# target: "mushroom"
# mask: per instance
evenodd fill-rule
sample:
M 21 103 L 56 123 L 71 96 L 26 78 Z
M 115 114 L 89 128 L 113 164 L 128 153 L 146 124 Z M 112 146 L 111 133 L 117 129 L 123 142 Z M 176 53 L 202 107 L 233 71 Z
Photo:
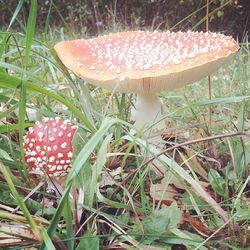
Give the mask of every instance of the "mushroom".
M 62 177 L 67 175 L 70 170 L 72 166 L 71 162 L 73 154 L 72 152 L 73 150 L 72 141 L 77 127 L 71 124 L 70 120 L 63 120 L 57 116 L 56 118 L 44 118 L 41 122 L 37 121 L 34 126 L 29 128 L 29 130 L 24 137 L 24 152 L 25 160 L 29 168 L 36 171 L 46 173 L 56 184 L 60 183 L 59 179 Z M 52 182 L 51 184 L 49 180 L 48 183 L 50 189 Z M 61 189 L 60 186 L 56 185 L 57 188 Z
M 155 93 L 164 90 L 172 90 L 201 79 L 215 71 L 235 54 L 239 47 L 235 40 L 231 37 L 218 33 L 193 32 L 189 31 L 185 32 L 133 31 L 124 32 L 109 34 L 90 39 L 83 39 L 60 42 L 54 46 L 59 57 L 64 64 L 77 75 L 87 81 L 101 87 L 115 91 L 137 93 L 137 98 L 135 103 L 135 107 L 131 112 L 132 116 L 135 120 L 135 126 L 137 129 L 147 125 L 151 125 L 159 121 L 154 128 L 162 130 L 165 126 L 163 119 L 162 102 Z

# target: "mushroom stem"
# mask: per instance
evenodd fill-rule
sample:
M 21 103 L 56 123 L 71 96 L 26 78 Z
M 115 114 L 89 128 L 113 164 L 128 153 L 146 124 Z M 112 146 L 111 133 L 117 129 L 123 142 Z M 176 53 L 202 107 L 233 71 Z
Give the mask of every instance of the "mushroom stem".
M 134 126 L 138 129 L 155 124 L 153 128 L 153 130 L 161 130 L 165 128 L 165 124 L 163 120 L 161 120 L 163 113 L 163 106 L 162 102 L 159 97 L 155 94 L 153 93 L 147 93 L 145 94 L 137 94 L 137 96 L 135 104 L 131 111 L 131 117 L 135 122 Z

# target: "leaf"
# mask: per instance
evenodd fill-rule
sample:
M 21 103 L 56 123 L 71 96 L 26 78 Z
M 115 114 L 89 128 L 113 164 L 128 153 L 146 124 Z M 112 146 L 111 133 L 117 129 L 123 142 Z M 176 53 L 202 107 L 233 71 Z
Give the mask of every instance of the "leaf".
M 36 238 L 32 232 L 32 231 L 28 226 L 24 224 L 20 225 L 13 224 L 9 224 L 6 222 L 0 224 L 0 232 L 1 232 L 7 235 L 16 236 L 16 238 L 21 238 L 32 239 L 36 240 Z M 1 244 L 2 242 L 2 240 L 0 240 Z
M 154 210 L 151 215 L 148 216 L 143 219 L 141 223 L 143 228 L 144 234 L 144 243 L 150 243 L 160 238 L 161 238 L 168 230 L 170 234 L 170 230 L 176 228 L 177 224 L 180 222 L 182 213 L 181 212 L 176 203 L 177 202 L 173 202 L 169 207 L 164 206 L 164 207 L 158 210 Z M 139 229 L 137 224 L 132 231 L 138 234 Z
M 17 205 L 17 201 L 12 197 L 14 196 L 11 196 L 9 191 L 5 191 L 1 190 L 0 195 L 0 202 L 4 204 L 11 205 Z
M 220 176 L 220 175 L 216 170 L 211 168 L 208 174 L 208 178 L 211 185 L 214 191 L 216 192 L 223 197 L 226 198 L 227 195 L 226 190 L 226 183 L 222 176 Z
M 11 159 L 11 158 L 7 152 L 1 149 L 0 150 L 0 158 L 4 158 L 6 160 L 13 161 L 13 159 Z
M 152 198 L 157 201 L 161 201 L 165 204 L 169 204 L 174 201 L 175 201 L 175 197 L 179 195 L 178 194 L 177 190 L 170 185 L 169 184 L 166 188 L 166 184 L 162 181 L 161 183 L 153 184 L 150 185 L 150 194 L 151 198 Z
M 90 231 L 87 231 L 84 235 L 82 239 L 80 241 L 76 249 L 77 250 L 85 250 L 83 249 L 90 250 L 99 250 L 99 238 L 91 233 Z

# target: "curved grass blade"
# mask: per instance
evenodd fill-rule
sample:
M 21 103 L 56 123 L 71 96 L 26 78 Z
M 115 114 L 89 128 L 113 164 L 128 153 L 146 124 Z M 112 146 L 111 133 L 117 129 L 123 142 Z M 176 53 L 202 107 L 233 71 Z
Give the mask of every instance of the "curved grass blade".
M 70 250 L 74 250 L 74 241 L 73 226 L 72 219 L 73 221 L 71 210 L 69 195 L 66 200 L 66 203 L 64 207 L 64 217 L 66 221 L 66 228 L 67 242 L 67 249 Z
M 43 228 L 41 228 L 41 232 L 43 236 L 44 244 L 45 244 L 47 249 L 52 250 L 56 250 L 56 249 L 50 238 L 47 233 L 45 229 Z
M 19 124 L 8 124 L 6 125 L 0 125 L 0 133 L 6 133 L 10 132 L 14 130 L 18 130 L 19 128 Z M 29 128 L 27 127 L 33 126 L 33 123 L 24 123 L 24 128 Z
M 64 97 L 37 84 L 30 81 L 28 81 L 27 84 L 27 89 L 33 91 L 40 93 L 52 98 L 68 107 L 83 123 L 92 133 L 96 130 L 80 110 L 72 104 L 69 100 Z M 22 81 L 18 78 L 7 74 L 2 72 L 0 72 L 0 87 L 5 88 L 19 88 Z
M 19 125 L 19 138 L 20 148 L 21 158 L 24 163 L 24 150 L 22 146 L 23 144 L 23 138 L 25 126 L 26 107 L 27 89 L 26 91 L 27 80 L 26 75 L 23 73 L 22 75 L 20 92 L 19 105 L 19 115 L 18 119 Z M 28 67 L 29 59 L 33 37 L 35 32 L 36 19 L 37 13 L 37 2 L 36 0 L 32 0 L 28 19 L 26 37 L 26 43 L 24 60 L 24 64 L 26 68 Z M 26 176 L 25 180 L 27 181 L 27 170 L 24 165 L 23 168 L 24 172 L 24 176 Z
M 54 215 L 49 226 L 47 230 L 47 233 L 48 237 L 52 238 L 55 232 L 59 221 L 63 212 L 63 209 L 67 201 L 71 187 L 71 183 L 68 183 L 61 198 L 55 214 Z M 44 250 L 46 246 L 45 247 L 45 243 L 43 243 L 40 248 L 40 250 Z
M 10 29 L 16 18 L 22 6 L 24 1 L 23 0 L 19 0 L 18 4 L 13 14 L 10 22 L 8 26 L 8 31 Z

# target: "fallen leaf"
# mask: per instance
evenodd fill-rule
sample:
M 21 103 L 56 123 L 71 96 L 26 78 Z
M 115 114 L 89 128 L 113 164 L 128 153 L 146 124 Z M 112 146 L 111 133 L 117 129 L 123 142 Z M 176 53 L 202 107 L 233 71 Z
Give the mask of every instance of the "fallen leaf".
M 157 202 L 161 201 L 163 203 L 169 205 L 174 201 L 178 200 L 179 195 L 180 196 L 178 192 L 173 186 L 169 185 L 166 188 L 166 184 L 162 182 L 161 183 L 155 184 L 151 184 L 150 187 L 150 194 L 151 198 Z

